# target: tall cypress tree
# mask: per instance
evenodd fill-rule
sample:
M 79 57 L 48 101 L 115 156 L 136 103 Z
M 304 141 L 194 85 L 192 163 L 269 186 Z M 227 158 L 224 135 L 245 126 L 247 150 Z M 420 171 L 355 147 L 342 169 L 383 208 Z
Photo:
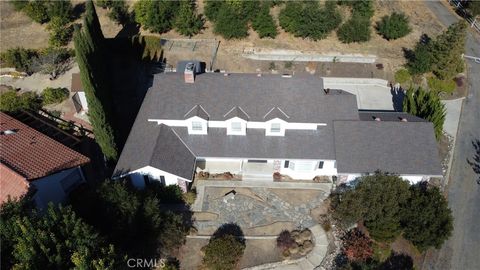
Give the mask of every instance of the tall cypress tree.
M 104 56 L 104 39 L 96 13 L 92 1 L 87 2 L 86 16 L 84 22 L 83 31 L 79 27 L 75 27 L 74 42 L 76 54 L 76 59 L 80 69 L 81 79 L 89 106 L 89 119 L 92 125 L 95 138 L 107 160 L 115 160 L 117 157 L 117 149 L 114 137 L 114 131 L 112 127 L 111 97 L 108 81 L 106 75 L 106 64 Z

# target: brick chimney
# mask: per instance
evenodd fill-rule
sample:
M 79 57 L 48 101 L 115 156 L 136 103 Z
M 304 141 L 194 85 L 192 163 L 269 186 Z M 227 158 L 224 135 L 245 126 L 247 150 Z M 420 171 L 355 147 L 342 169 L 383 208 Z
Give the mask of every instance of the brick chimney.
M 184 77 L 185 83 L 194 83 L 195 79 L 195 64 L 193 63 L 187 63 L 185 67 L 184 73 Z

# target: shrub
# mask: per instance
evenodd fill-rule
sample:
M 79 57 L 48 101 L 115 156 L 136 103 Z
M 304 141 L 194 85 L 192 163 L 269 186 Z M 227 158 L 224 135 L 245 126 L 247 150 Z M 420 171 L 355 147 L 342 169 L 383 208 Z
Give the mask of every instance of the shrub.
M 283 230 L 279 235 L 276 240 L 277 247 L 281 249 L 283 251 L 287 250 L 296 243 L 295 242 L 295 241 L 291 234 L 288 230 Z
M 399 69 L 395 74 L 395 81 L 401 84 L 403 84 L 411 80 L 411 76 L 407 69 Z
M 390 241 L 396 238 L 401 232 L 400 224 L 400 212 L 401 208 L 406 202 L 410 195 L 408 182 L 397 176 L 385 174 L 378 172 L 374 175 L 366 176 L 361 179 L 356 187 L 341 194 L 332 201 L 334 210 L 334 216 L 344 222 L 356 222 L 363 220 L 372 238 L 379 241 Z
M 279 22 L 281 27 L 287 32 L 291 32 L 294 36 L 299 37 L 308 38 L 314 40 L 319 40 L 324 38 L 332 31 L 340 25 L 342 19 L 340 14 L 336 8 L 335 4 L 331 1 L 326 2 L 324 7 L 319 6 L 318 2 L 308 2 L 304 3 L 292 1 L 287 3 L 284 9 L 282 9 L 279 15 Z
M 337 32 L 337 35 L 340 41 L 344 43 L 363 42 L 369 41 L 371 37 L 370 21 L 370 17 L 362 16 L 354 12 L 351 19 L 349 20 L 340 27 Z
M 384 16 L 377 24 L 377 30 L 384 38 L 388 40 L 397 39 L 405 36 L 411 32 L 411 29 L 408 22 L 408 18 L 402 13 L 398 13 L 394 12 L 389 16 Z
M 240 16 L 237 12 L 234 7 L 229 4 L 225 4 L 219 11 L 216 17 L 214 24 L 214 32 L 222 36 L 227 39 L 234 39 L 243 38 L 248 35 L 248 27 L 247 22 L 248 22 L 246 18 Z
M 257 14 L 255 18 L 253 19 L 252 24 L 253 29 L 258 33 L 260 38 L 268 37 L 271 38 L 275 38 L 277 34 L 276 24 L 275 23 L 272 17 L 269 12 L 269 6 L 264 4 L 261 9 Z
M 407 90 L 405 97 L 403 101 L 403 111 L 407 112 L 414 115 L 427 120 L 433 123 L 434 127 L 435 135 L 437 140 L 441 137 L 443 130 L 443 125 L 445 121 L 446 113 L 446 109 L 444 104 L 440 100 L 436 93 L 432 91 L 427 92 L 421 88 L 415 89 L 411 88 Z
M 428 72 L 432 70 L 433 64 L 434 59 L 431 50 L 431 46 L 430 41 L 426 43 L 418 43 L 413 51 L 412 56 L 408 60 L 406 66 L 410 73 L 414 75 L 418 74 L 422 74 Z
M 17 111 L 18 109 L 22 107 L 22 105 L 18 96 L 15 90 L 10 90 L 0 95 L 0 110 L 3 111 L 10 112 Z
M 32 110 L 34 111 L 40 109 L 42 103 L 40 97 L 36 93 L 32 92 L 26 92 L 20 95 L 19 96 L 15 90 L 10 90 L 0 95 L 0 111 L 13 112 L 20 110 Z
M 60 103 L 67 99 L 69 95 L 69 93 L 68 89 L 64 88 L 54 88 L 48 87 L 43 90 L 42 95 L 43 103 L 44 105 L 55 104 Z
M 217 238 L 211 238 L 208 244 L 204 247 L 205 255 L 203 261 L 204 265 L 210 269 L 236 269 L 238 263 L 243 254 L 245 248 L 245 244 L 240 241 L 233 235 L 227 234 Z
M 344 253 L 350 261 L 365 261 L 372 256 L 373 252 L 372 246 L 372 242 L 369 237 L 364 234 L 358 229 L 354 228 L 346 233 L 346 235 L 342 238 L 343 242 L 343 246 L 342 249 Z
M 153 32 L 162 33 L 166 32 L 172 29 L 174 22 L 175 15 L 178 13 L 179 2 L 175 1 L 157 1 L 141 0 L 136 2 L 134 6 L 135 14 L 135 18 L 136 22 L 140 23 L 144 28 Z
M 30 73 L 31 64 L 33 59 L 38 56 L 38 52 L 34 50 L 19 47 L 15 48 L 9 49 L 5 52 L 1 53 L 0 57 L 1 61 L 5 63 L 8 67 L 15 67 L 19 71 Z
M 29 1 L 27 5 L 22 9 L 28 17 L 29 17 L 34 21 L 41 24 L 45 23 L 49 21 L 48 10 L 47 5 L 46 7 L 46 2 L 40 1 Z
M 197 195 L 196 190 L 191 190 L 183 194 L 183 200 L 189 205 L 193 205 L 196 199 Z
M 50 46 L 54 47 L 58 47 L 65 46 L 69 43 L 72 38 L 73 32 L 73 27 L 72 25 L 68 25 L 68 22 L 64 19 L 60 17 L 53 17 L 51 21 L 49 23 L 47 27 L 47 28 L 50 32 L 49 43 Z
M 429 89 L 438 92 L 444 92 L 449 94 L 453 92 L 456 88 L 456 82 L 453 80 L 441 80 L 435 77 L 429 77 L 427 80 Z
M 453 230 L 453 219 L 451 210 L 449 209 L 447 201 L 438 188 L 434 187 L 428 187 L 426 182 L 422 182 L 411 187 L 411 197 L 408 202 L 405 209 L 402 213 L 402 225 L 405 229 L 404 233 L 404 237 L 412 242 L 419 250 L 423 251 L 430 247 L 440 248 L 442 244 L 451 234 Z M 417 210 L 422 208 L 422 212 Z
M 181 34 L 190 37 L 199 33 L 202 29 L 204 24 L 204 20 L 202 14 L 197 14 L 195 2 L 191 0 L 184 0 L 180 2 L 179 11 L 175 19 L 175 29 Z

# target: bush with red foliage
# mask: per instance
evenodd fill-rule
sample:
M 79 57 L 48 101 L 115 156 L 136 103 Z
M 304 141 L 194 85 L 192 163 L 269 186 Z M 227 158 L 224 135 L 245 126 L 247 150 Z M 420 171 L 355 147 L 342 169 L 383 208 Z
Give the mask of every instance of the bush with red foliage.
M 343 252 L 349 260 L 349 261 L 353 261 L 357 262 L 364 261 L 371 257 L 373 253 L 372 242 L 370 238 L 364 234 L 359 230 L 359 229 L 355 228 L 346 233 L 346 235 L 342 238 L 343 242 Z
M 288 250 L 295 242 L 289 231 L 285 230 L 281 232 L 277 238 L 277 247 L 278 247 L 283 251 Z

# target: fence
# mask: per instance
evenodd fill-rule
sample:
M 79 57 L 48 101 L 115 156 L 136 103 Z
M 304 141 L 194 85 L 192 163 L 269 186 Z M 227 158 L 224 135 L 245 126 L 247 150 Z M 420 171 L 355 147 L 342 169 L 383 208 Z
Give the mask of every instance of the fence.
M 462 4 L 462 2 L 458 0 L 448 0 L 449 4 L 455 7 L 457 14 L 458 14 L 464 18 L 470 25 L 475 30 L 480 33 L 480 20 L 473 16 L 468 12 Z

